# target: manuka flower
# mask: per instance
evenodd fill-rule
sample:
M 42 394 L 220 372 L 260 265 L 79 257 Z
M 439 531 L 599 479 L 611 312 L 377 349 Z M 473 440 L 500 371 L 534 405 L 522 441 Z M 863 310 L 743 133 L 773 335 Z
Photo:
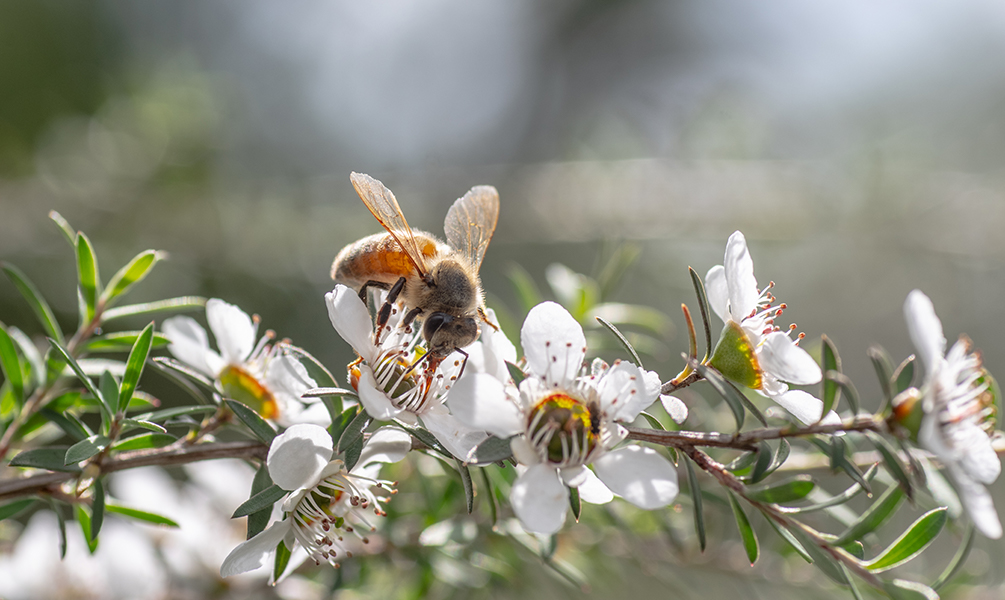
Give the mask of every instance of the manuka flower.
M 477 370 L 485 368 L 499 369 L 501 346 L 498 336 L 505 338 L 499 331 L 490 346 L 476 342 L 482 348 L 467 352 L 475 359 L 465 366 L 460 354 L 451 355 L 433 369 L 421 363 L 413 367 L 426 352 L 420 332 L 411 327 L 398 327 L 402 312 L 396 307 L 378 340 L 368 310 L 355 291 L 341 284 L 325 296 L 329 315 L 333 328 L 356 350 L 360 360 L 350 365 L 350 383 L 359 393 L 360 403 L 374 419 L 381 421 L 396 419 L 411 426 L 420 422 L 455 456 L 462 458 L 487 437 L 485 431 L 470 429 L 451 415 L 444 404 L 445 397 L 463 368 Z M 482 336 L 488 336 L 492 328 L 484 326 Z
M 170 341 L 168 349 L 179 361 L 214 380 L 222 396 L 245 403 L 264 417 L 285 425 L 301 422 L 327 424 L 331 420 L 323 404 L 312 398 L 300 399 L 303 393 L 317 386 L 297 359 L 283 352 L 283 344 L 269 344 L 276 335 L 270 330 L 256 342 L 258 318 L 252 319 L 238 307 L 218 299 L 210 299 L 206 305 L 207 321 L 220 349 L 219 353 L 210 348 L 206 332 L 193 318 L 178 316 L 164 320 L 161 331 Z
M 385 514 L 380 505 L 395 492 L 392 482 L 378 479 L 381 464 L 400 461 L 411 448 L 411 437 L 399 429 L 385 427 L 374 432 L 366 442 L 355 466 L 347 471 L 342 460 L 332 460 L 333 442 L 326 429 L 310 424 L 293 425 L 273 440 L 267 458 L 267 466 L 273 482 L 290 493 L 281 505 L 284 518 L 236 547 L 223 562 L 221 573 L 224 577 L 246 572 L 264 566 L 281 541 L 291 552 L 298 543 L 317 564 L 324 562 L 337 566 L 342 557 L 352 557 L 350 542 L 343 536 L 350 535 L 368 544 L 367 534 L 376 530 L 370 519 Z
M 970 340 L 963 335 L 945 354 L 946 343 L 941 322 L 935 313 L 931 300 L 919 290 L 913 290 L 907 297 L 904 309 L 910 335 L 927 372 L 921 391 L 921 406 L 923 414 L 917 435 L 920 445 L 935 454 L 957 482 L 962 500 L 978 529 L 988 537 L 996 539 L 1002 536 L 1002 528 L 991 497 L 985 486 L 994 482 L 1000 474 L 1001 464 L 989 438 L 995 427 L 994 382 L 983 367 L 980 352 L 972 350 Z M 904 402 L 894 409 L 904 417 L 913 407 Z
M 820 421 L 823 403 L 805 391 L 790 390 L 785 382 L 801 385 L 821 382 L 822 373 L 815 361 L 790 336 L 796 325 L 783 330 L 774 324 L 785 308 L 786 304 L 773 304 L 775 300 L 771 293 L 773 281 L 760 291 L 753 273 L 753 264 L 742 232 L 736 231 L 728 239 L 723 263 L 708 270 L 705 281 L 709 305 L 724 322 L 725 326 L 709 364 L 734 382 L 756 390 L 769 397 L 806 424 Z M 837 414 L 829 413 L 826 422 L 838 420 Z
M 629 362 L 618 362 L 610 366 L 595 360 L 592 372 L 583 372 L 586 344 L 582 328 L 568 312 L 558 304 L 546 302 L 531 309 L 521 330 L 521 342 L 525 352 L 528 375 L 517 387 L 488 373 L 466 373 L 455 385 L 447 400 L 453 414 L 473 427 L 486 430 L 501 438 L 510 438 L 514 457 L 525 467 L 511 488 L 510 501 L 517 516 L 527 530 L 550 535 L 562 527 L 569 504 L 567 487 L 578 487 L 582 499 L 594 503 L 608 502 L 616 493 L 641 508 L 652 509 L 668 505 L 678 493 L 677 475 L 673 465 L 651 448 L 634 445 L 614 449 L 628 434 L 617 422 L 631 422 L 659 396 L 659 382 Z

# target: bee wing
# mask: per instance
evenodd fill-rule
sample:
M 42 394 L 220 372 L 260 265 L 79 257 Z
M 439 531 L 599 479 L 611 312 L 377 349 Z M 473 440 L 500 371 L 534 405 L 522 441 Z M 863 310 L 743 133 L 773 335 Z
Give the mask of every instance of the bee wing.
M 363 202 L 378 221 L 397 242 L 414 265 L 422 277 L 428 272 L 421 252 L 410 228 L 392 192 L 379 181 L 367 175 L 353 172 L 351 176 L 352 183 Z
M 476 186 L 453 204 L 447 214 L 444 225 L 446 238 L 451 247 L 465 256 L 477 273 L 484 255 L 497 223 L 499 208 L 499 198 L 497 190 L 491 186 Z

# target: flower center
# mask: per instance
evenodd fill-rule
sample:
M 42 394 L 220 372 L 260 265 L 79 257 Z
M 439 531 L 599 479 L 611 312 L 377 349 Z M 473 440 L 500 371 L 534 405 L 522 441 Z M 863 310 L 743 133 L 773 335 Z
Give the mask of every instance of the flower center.
M 586 403 L 563 392 L 555 392 L 546 396 L 537 403 L 528 415 L 528 430 L 531 443 L 543 453 L 548 462 L 563 465 L 582 464 L 597 446 L 600 439 L 601 418 L 597 401 Z
M 270 390 L 266 387 L 256 378 L 240 367 L 235 365 L 230 365 L 220 373 L 219 380 L 225 396 L 248 406 L 260 414 L 264 419 L 276 419 L 280 413 L 278 403 Z

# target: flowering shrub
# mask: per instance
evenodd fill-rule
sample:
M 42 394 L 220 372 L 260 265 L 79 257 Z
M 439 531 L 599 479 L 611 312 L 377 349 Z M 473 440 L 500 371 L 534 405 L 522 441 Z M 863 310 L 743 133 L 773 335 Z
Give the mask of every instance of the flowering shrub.
M 915 289 L 906 300 L 907 329 L 920 358 L 894 362 L 878 347 L 871 351 L 883 394 L 876 413 L 865 410 L 832 342 L 823 336 L 819 361 L 804 347 L 810 339 L 776 323 L 787 305 L 776 302 L 772 283 L 759 288 L 744 237 L 737 231 L 727 240 L 724 264 L 692 277 L 700 320 L 684 307 L 689 346 L 679 373 L 671 378 L 645 369 L 632 337 L 602 315 L 627 314 L 625 306 L 583 301 L 590 281 L 559 266 L 549 271 L 568 307 L 545 301 L 530 308 L 521 328 L 519 353 L 487 306 L 477 341 L 436 361 L 401 299 L 378 321 L 354 290 L 338 284 L 324 299 L 332 325 L 357 355 L 342 379 L 294 342 L 258 333 L 258 319 L 222 300 L 188 296 L 131 305 L 120 304 L 165 255 L 151 250 L 140 254 L 105 282 L 99 276 L 95 251 L 86 235 L 52 214 L 69 240 L 77 266 L 80 326 L 67 337 L 37 287 L 14 265 L 2 268 L 38 318 L 36 325 L 1 325 L 0 452 L 6 466 L 0 484 L 0 519 L 29 524 L 19 545 L 39 536 L 35 523 L 58 521 L 58 550 L 69 561 L 89 561 L 100 539 L 140 537 L 134 559 L 155 576 L 117 581 L 102 592 L 117 597 L 155 597 L 165 578 L 185 576 L 190 586 L 206 568 L 165 560 L 164 572 L 153 565 L 172 548 L 206 547 L 205 528 L 234 529 L 210 518 L 176 520 L 131 503 L 130 476 L 158 466 L 194 465 L 207 459 L 238 459 L 258 470 L 205 502 L 163 500 L 185 512 L 241 493 L 226 509 L 247 520 L 238 544 L 230 533 L 213 536 L 229 550 L 212 568 L 239 589 L 253 571 L 282 587 L 293 573 L 313 582 L 324 569 L 341 569 L 332 586 L 364 585 L 367 562 L 385 560 L 389 569 L 417 563 L 453 586 L 484 585 L 488 578 L 507 579 L 526 556 L 581 587 L 590 584 L 571 551 L 557 553 L 572 528 L 595 528 L 603 515 L 620 520 L 619 527 L 651 536 L 662 522 L 679 545 L 707 550 L 710 499 L 729 507 L 746 559 L 756 564 L 766 548 L 786 548 L 858 598 L 863 585 L 894 598 L 934 598 L 967 557 L 975 529 L 988 538 L 1000 538 L 1002 528 L 987 488 L 1002 470 L 994 444 L 999 389 L 966 336 L 949 348 L 930 299 Z M 937 539 L 961 550 L 939 570 L 890 577 L 887 572 L 919 556 Z M 12 598 L 37 596 L 41 580 L 10 561 L 0 565 L 0 594 Z M 203 535 L 198 543 L 131 535 L 121 519 L 192 530 Z M 177 394 L 158 400 L 140 389 L 153 369 L 173 380 Z M 622 349 L 622 358 L 609 363 L 590 354 L 598 330 Z M 842 491 L 827 493 L 814 471 L 823 465 L 847 480 Z M 140 331 L 116 331 L 120 319 L 141 316 L 154 319 Z M 733 431 L 708 431 L 717 413 L 732 415 Z M 212 350 L 206 330 L 191 316 L 162 314 L 203 312 L 219 350 Z M 711 311 L 725 323 L 717 343 L 712 345 Z M 912 517 L 892 518 L 907 497 Z M 184 478 L 197 483 L 200 471 L 191 466 Z M 639 340 L 658 340 L 659 328 L 652 328 Z M 762 412 L 767 399 L 785 409 Z M 686 387 L 706 394 L 673 395 Z M 617 510 L 582 506 L 618 503 Z M 699 356 L 699 331 L 707 343 Z M 956 492 L 939 472 L 948 471 Z

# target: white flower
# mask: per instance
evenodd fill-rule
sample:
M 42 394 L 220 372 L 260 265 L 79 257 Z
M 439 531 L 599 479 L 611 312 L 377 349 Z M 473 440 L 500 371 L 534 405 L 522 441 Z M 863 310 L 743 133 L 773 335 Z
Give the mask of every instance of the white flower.
M 411 437 L 400 429 L 385 427 L 373 433 L 367 441 L 356 464 L 351 471 L 346 471 L 341 460 L 332 461 L 333 443 L 326 429 L 310 424 L 293 425 L 273 440 L 267 459 L 268 470 L 275 484 L 291 492 L 281 506 L 284 518 L 235 548 L 221 565 L 221 574 L 225 577 L 246 572 L 263 566 L 281 541 L 292 551 L 298 543 L 316 563 L 327 562 L 335 566 L 344 556 L 351 557 L 352 553 L 342 534 L 353 534 L 364 543 L 369 543 L 366 534 L 375 530 L 369 515 L 381 516 L 385 514 L 380 507 L 395 491 L 391 482 L 378 479 L 381 463 L 397 462 L 403 458 L 411 448 Z M 379 496 L 374 490 L 384 490 Z
M 207 321 L 220 349 L 219 353 L 210 348 L 206 332 L 193 318 L 178 316 L 164 320 L 161 331 L 170 341 L 168 349 L 178 360 L 213 379 L 223 396 L 246 404 L 264 417 L 285 425 L 301 422 L 330 424 L 330 418 L 322 403 L 313 398 L 301 399 L 302 393 L 317 386 L 297 359 L 283 352 L 283 344 L 269 345 L 275 334 L 269 330 L 256 344 L 258 318 L 252 319 L 238 307 L 218 299 L 210 299 L 206 305 Z
M 354 348 L 361 360 L 350 365 L 350 384 L 358 391 L 361 404 L 373 418 L 382 421 L 396 419 L 411 426 L 420 422 L 454 455 L 463 458 L 476 446 L 487 438 L 487 433 L 466 426 L 451 415 L 444 404 L 445 397 L 462 369 L 505 369 L 503 340 L 512 348 L 505 336 L 489 327 L 482 327 L 482 338 L 495 340 L 490 344 L 477 342 L 465 350 L 471 357 L 465 366 L 459 355 L 453 355 L 436 365 L 414 365 L 426 352 L 420 332 L 410 327 L 398 327 L 402 312 L 395 307 L 387 326 L 383 329 L 380 340 L 374 340 L 375 333 L 369 312 L 354 290 L 340 284 L 325 296 L 331 322 L 336 331 Z
M 994 482 L 1000 474 L 1001 465 L 989 436 L 994 426 L 993 395 L 990 390 L 990 377 L 983 367 L 979 352 L 972 351 L 969 339 L 962 337 L 945 353 L 946 342 L 941 322 L 935 313 L 931 300 L 919 290 L 913 290 L 907 297 L 904 309 L 910 336 L 926 369 L 926 377 L 922 389 L 922 408 L 924 413 L 918 435 L 920 444 L 936 455 L 949 471 L 960 488 L 960 497 L 979 530 L 990 538 L 1001 538 L 1002 528 L 990 495 L 984 486 Z
M 567 486 L 578 488 L 582 499 L 594 503 L 609 502 L 615 493 L 642 508 L 651 509 L 668 505 L 679 492 L 675 467 L 651 448 L 636 445 L 613 449 L 628 433 L 617 422 L 631 422 L 659 396 L 659 381 L 628 362 L 616 362 L 612 367 L 595 360 L 593 373 L 582 372 L 586 346 L 582 328 L 564 308 L 550 301 L 531 309 L 520 332 L 529 374 L 517 389 L 489 373 L 466 373 L 456 384 L 447 400 L 453 414 L 473 427 L 484 429 L 503 439 L 515 436 L 510 443 L 515 457 L 525 467 L 511 488 L 510 501 L 517 516 L 527 530 L 550 535 L 562 526 L 569 503 Z
M 728 238 L 723 265 L 712 267 L 706 275 L 705 282 L 709 305 L 726 325 L 710 363 L 728 378 L 763 393 L 806 424 L 820 421 L 823 403 L 807 392 L 789 389 L 785 382 L 801 385 L 819 383 L 822 377 L 821 368 L 790 336 L 796 325 L 782 331 L 774 322 L 786 308 L 785 304 L 772 304 L 775 300 L 770 291 L 775 283 L 771 282 L 763 289 L 758 290 L 751 259 L 743 234 L 737 230 Z M 834 412 L 827 414 L 824 423 L 840 421 Z

